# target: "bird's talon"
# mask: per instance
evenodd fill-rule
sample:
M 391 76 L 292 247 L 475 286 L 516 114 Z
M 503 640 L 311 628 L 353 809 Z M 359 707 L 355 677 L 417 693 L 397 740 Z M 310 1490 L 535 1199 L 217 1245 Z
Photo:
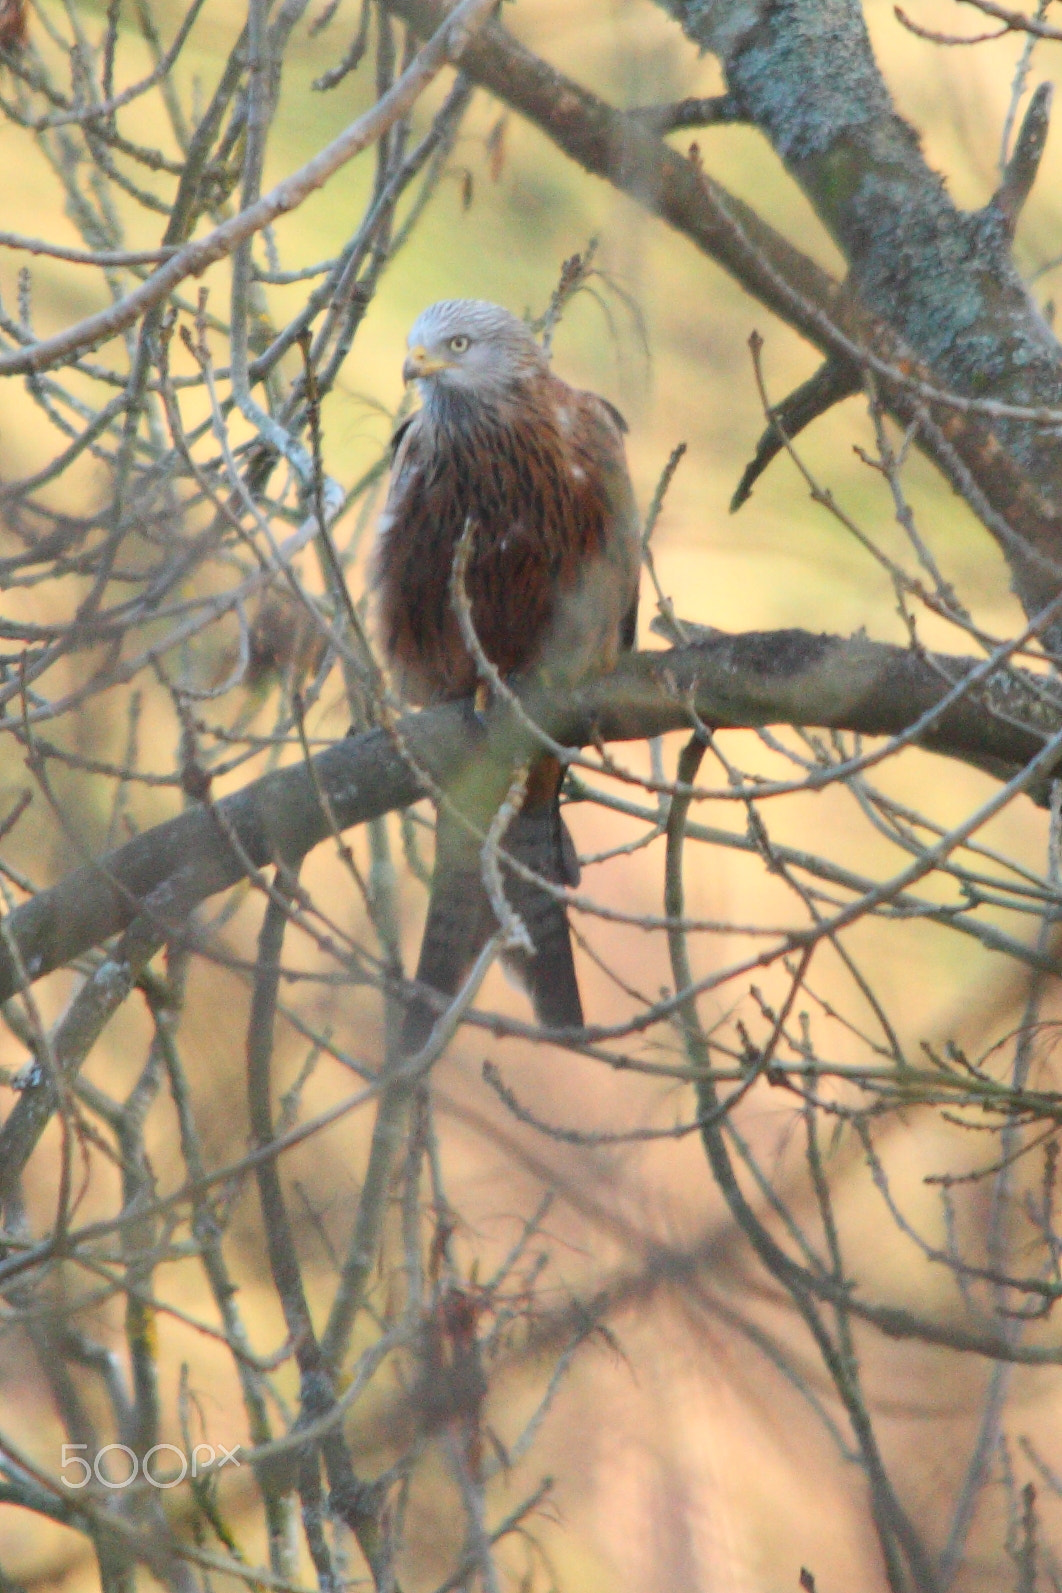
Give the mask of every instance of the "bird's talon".
M 473 699 L 473 711 L 479 719 L 485 719 L 490 703 L 490 690 L 486 682 L 480 681 L 476 686 Z

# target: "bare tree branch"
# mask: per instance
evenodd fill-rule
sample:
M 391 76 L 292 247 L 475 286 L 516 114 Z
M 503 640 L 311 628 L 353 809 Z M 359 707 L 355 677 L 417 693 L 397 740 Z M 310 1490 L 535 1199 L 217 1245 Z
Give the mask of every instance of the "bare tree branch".
M 284 214 L 296 209 L 350 159 L 375 142 L 408 111 L 442 68 L 457 61 L 491 10 L 492 0 L 462 0 L 392 89 L 310 161 L 255 203 L 218 226 L 204 238 L 189 243 L 172 256 L 139 287 L 111 306 L 54 336 L 9 354 L 0 354 L 0 376 L 48 370 L 108 340 L 163 303 L 183 279 L 200 274 Z
M 727 636 L 721 633 L 691 647 L 634 655 L 609 676 L 568 697 L 558 694 L 546 705 L 536 702 L 543 729 L 572 748 L 599 736 L 606 741 L 639 740 L 690 725 L 690 712 L 714 727 L 804 723 L 873 736 L 899 736 L 930 715 L 917 740 L 929 749 L 1004 773 L 1022 767 L 1062 725 L 1062 716 L 1040 694 L 1040 677 L 1007 673 L 967 687 L 966 678 L 986 667 L 975 659 L 926 655 L 880 643 L 786 631 Z M 426 790 L 417 770 L 444 787 L 485 747 L 485 729 L 466 704 L 434 708 L 338 744 L 315 756 L 311 770 L 303 763 L 266 776 L 212 808 L 199 806 L 149 831 L 13 911 L 6 922 L 32 981 L 124 929 L 163 881 L 172 880 L 186 902 L 199 901 L 244 877 L 246 866 L 299 857 L 333 833 L 319 791 L 341 830 L 415 801 Z M 7 946 L 0 948 L 0 1001 L 20 987 Z M 159 907 L 160 927 L 177 934 L 182 926 Z M 517 761 L 522 750 L 519 736 L 506 750 Z

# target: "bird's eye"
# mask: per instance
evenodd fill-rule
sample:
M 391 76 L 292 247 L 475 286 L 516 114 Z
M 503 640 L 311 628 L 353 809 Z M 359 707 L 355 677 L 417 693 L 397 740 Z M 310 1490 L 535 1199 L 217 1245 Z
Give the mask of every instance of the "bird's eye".
M 462 354 L 468 349 L 470 341 L 467 335 L 459 334 L 450 338 L 448 342 L 448 347 L 451 352 L 458 355 Z

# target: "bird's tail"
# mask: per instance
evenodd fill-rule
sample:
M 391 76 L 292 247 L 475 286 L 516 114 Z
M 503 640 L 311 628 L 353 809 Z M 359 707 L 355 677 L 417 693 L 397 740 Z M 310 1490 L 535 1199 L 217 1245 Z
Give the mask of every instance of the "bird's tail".
M 570 929 L 564 902 L 535 884 L 510 871 L 504 879 L 507 899 L 528 930 L 534 951 L 505 953 L 504 963 L 529 993 L 539 1024 L 551 1028 L 582 1027 L 584 1020 L 572 953 Z M 504 845 L 515 861 L 553 885 L 576 885 L 580 879 L 576 850 L 560 812 L 559 793 L 562 771 L 554 758 L 540 760 L 532 774 L 524 805 L 507 830 Z
M 454 995 L 497 924 L 483 880 L 480 845 L 455 815 L 442 808 L 437 817 L 435 871 L 416 976 L 417 982 L 447 997 Z M 534 950 L 505 953 L 504 962 L 530 995 L 538 1022 L 547 1027 L 582 1027 L 583 1015 L 573 959 L 567 914 L 563 902 L 502 864 L 506 899 L 527 928 Z M 533 768 L 523 806 L 506 831 L 502 848 L 520 864 L 553 885 L 577 884 L 579 874 L 575 848 L 560 813 L 559 794 L 562 772 L 556 760 L 543 757 Z M 439 1010 L 427 1000 L 414 998 L 407 1008 L 403 1040 L 404 1054 L 412 1054 L 425 1044 Z

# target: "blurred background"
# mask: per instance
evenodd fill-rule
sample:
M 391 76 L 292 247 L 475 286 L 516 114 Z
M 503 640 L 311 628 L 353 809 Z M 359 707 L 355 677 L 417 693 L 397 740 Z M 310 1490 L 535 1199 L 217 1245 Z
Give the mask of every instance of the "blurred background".
M 486 1417 L 503 1456 L 543 1397 L 573 1301 L 603 1301 L 603 1331 L 583 1343 L 551 1399 L 530 1451 L 490 1484 L 491 1518 L 501 1517 L 548 1475 L 549 1497 L 501 1553 L 509 1585 L 523 1589 L 754 1592 L 794 1589 L 805 1566 L 819 1591 L 886 1588 L 865 1486 L 833 1387 L 791 1305 L 757 1267 L 712 1184 L 698 1137 L 623 1139 L 692 1119 L 688 1085 L 465 1028 L 433 1074 L 438 1148 L 460 1266 L 469 1278 L 489 1278 L 548 1195 L 531 1251 L 544 1258 L 527 1299 L 516 1269 Z M 674 446 L 688 444 L 652 540 L 659 581 L 681 617 L 730 631 L 793 627 L 906 641 L 889 574 L 780 458 L 735 517 L 727 504 L 764 425 L 747 340 L 759 330 L 772 401 L 813 372 L 819 356 L 664 224 L 572 165 L 540 134 L 478 91 L 426 215 L 384 274 L 322 417 L 325 470 L 348 487 L 381 463 L 399 407 L 405 334 L 420 309 L 440 297 L 478 296 L 539 316 L 567 257 L 597 241 L 591 286 L 568 306 L 553 345 L 557 372 L 608 397 L 628 417 L 630 468 L 644 509 Z M 882 1450 L 904 1504 L 936 1554 L 955 1529 L 989 1397 L 1007 1405 L 988 1480 L 963 1519 L 959 1590 L 1011 1587 L 1022 1483 L 1036 1480 L 1046 1567 L 1059 1518 L 1059 1381 L 1050 1366 L 999 1373 L 986 1360 L 858 1329 L 855 1343 Z M 985 1225 L 992 1195 L 982 1182 L 942 1195 L 926 1175 L 960 1175 L 994 1160 L 999 1140 L 918 1101 L 872 1122 L 878 1186 L 850 1124 L 824 1125 L 835 1210 L 851 1274 L 866 1297 L 945 1321 L 978 1320 L 979 1309 L 901 1228 L 880 1184 L 927 1245 L 961 1247 Z M 6 860 L 41 888 L 79 860 L 179 811 L 172 698 L 149 672 L 88 700 L 48 732 L 75 760 L 53 772 L 74 836 L 39 797 L 4 844 Z M 1028 986 L 1020 967 L 938 924 L 876 918 L 856 925 L 845 942 L 909 1056 L 951 1041 L 979 1059 L 1018 1025 Z M 1022 40 L 946 50 L 906 30 L 886 0 L 866 0 L 867 24 L 892 93 L 961 206 L 983 206 L 998 182 L 1000 144 Z M 531 48 L 620 107 L 720 92 L 719 72 L 649 0 L 519 0 L 504 21 Z M 240 890 L 202 911 L 228 955 L 194 958 L 180 1038 L 208 1162 L 236 1158 L 248 1143 L 242 1057 L 260 901 Z M 176 1433 L 182 1366 L 205 1437 L 229 1445 L 248 1439 L 230 1354 L 194 1323 L 215 1316 L 196 1261 L 173 1258 L 157 1274 L 159 1351 L 167 1429 Z M 350 1114 L 284 1160 L 304 1265 L 318 1306 L 330 1298 L 372 1129 L 366 1111 Z M 754 854 L 704 845 L 689 864 L 686 911 L 714 927 L 692 940 L 695 974 L 720 970 L 764 943 L 752 930 L 794 921 L 793 897 Z M 327 30 L 294 33 L 267 160 L 266 186 L 298 167 L 372 101 L 372 70 L 363 69 L 326 94 L 310 89 L 356 29 L 356 9 L 344 0 Z M 911 456 L 902 476 L 922 534 L 979 625 L 1002 637 L 1022 624 L 996 544 L 923 460 Z M 859 458 L 875 441 L 862 397 L 817 422 L 798 444 L 807 468 L 878 549 L 908 557 L 887 483 Z M 718 126 L 694 134 L 706 169 L 839 277 L 844 262 L 758 132 Z M 579 972 L 590 1021 L 617 1023 L 672 982 L 662 933 L 585 914 Z M 607 910 L 662 914 L 663 841 L 624 852 L 646 823 L 586 802 L 566 810 L 585 856 L 584 889 Z M 902 853 L 845 788 L 769 803 L 770 837 L 876 879 L 902 864 Z M 76 1532 L 0 1502 L 0 1587 L 93 1587 L 97 1567 Z M 762 1084 L 741 1106 L 739 1129 L 795 1221 L 813 1221 L 800 1101 Z M 0 1359 L 0 1426 L 54 1476 L 64 1433 L 26 1324 L 14 1323 Z M 25 128 L 0 120 L 6 227 L 82 247 L 56 177 Z M 274 229 L 281 267 L 293 271 L 335 253 L 364 207 L 373 175 L 368 152 Z M 872 773 L 874 787 L 947 828 L 989 797 L 994 783 L 970 768 L 909 750 Z M 352 1059 L 378 1066 L 383 1041 L 378 993 L 310 978 L 285 986 L 284 999 Z M 257 1354 L 274 1354 L 285 1333 L 265 1264 L 253 1184 L 233 1189 L 229 1255 Z M 839 956 L 825 950 L 809 983 L 820 1052 L 841 1066 L 868 1062 L 869 1004 Z M 1061 244 L 1062 143 L 1053 135 L 1017 238 L 1017 257 L 1049 314 Z M 105 302 L 97 272 L 34 257 L 27 302 L 34 334 L 46 336 Z M 428 1465 L 411 1522 L 412 1587 L 434 1587 L 461 1538 L 453 1497 Z M 8 382 L 0 419 L 0 470 L 5 481 L 30 478 L 56 456 L 56 435 L 21 384 Z M 204 102 L 235 33 L 234 8 L 207 0 L 175 80 L 188 105 Z M 84 1075 L 116 1095 L 134 1084 L 151 1032 L 135 998 L 112 1021 Z M 1019 799 L 977 836 L 1011 867 L 1044 871 L 1047 814 Z M 777 969 L 720 986 L 700 1007 L 705 1027 L 729 1036 L 781 997 L 786 979 Z M 303 883 L 353 938 L 369 938 L 364 901 L 327 843 L 308 860 Z M 395 1445 L 397 1375 L 362 1400 L 352 1443 L 364 1473 L 380 1469 Z M 77 569 L 5 593 L 5 618 L 60 625 L 83 589 Z M 53 1124 L 26 1170 L 30 1226 L 46 1227 L 54 1204 L 59 1135 Z M 572 1143 L 518 1122 L 481 1078 L 488 1058 L 539 1120 L 601 1133 L 600 1143 Z M 383 479 L 336 528 L 357 597 Z M 225 1479 L 226 1518 L 248 1559 L 265 1552 L 248 1473 Z M 182 1177 L 172 1106 L 160 1098 L 146 1134 L 157 1189 Z M 101 465 L 87 457 L 51 487 L 51 503 L 75 514 L 103 491 Z M 306 1116 L 344 1098 L 358 1081 L 326 1057 L 302 1088 Z M 400 866 L 397 889 L 406 968 L 414 963 L 427 892 Z M 118 1173 L 98 1156 L 78 1200 L 78 1222 L 114 1213 Z M 735 766 L 778 776 L 790 765 L 750 732 L 722 741 Z M 233 635 L 221 625 L 197 640 L 196 677 L 212 684 L 232 665 Z M 314 738 L 345 735 L 349 708 L 335 671 L 314 708 Z M 285 1022 L 274 1059 L 278 1098 L 305 1066 L 309 1042 Z M 91 765 L 125 758 L 135 717 L 140 768 L 160 778 L 125 790 Z M 915 0 L 920 26 L 974 34 L 981 19 L 949 4 Z M 30 785 L 22 749 L 9 737 L 0 756 L 3 811 Z M 106 1291 L 78 1317 L 102 1341 L 120 1345 L 121 1311 Z M 677 1036 L 658 1032 L 623 1043 L 634 1061 L 681 1062 Z M 744 835 L 745 809 L 724 797 L 695 806 L 697 822 Z M 119 85 L 147 69 L 149 57 L 132 19 L 122 22 Z M 52 697 L 78 693 L 93 661 L 83 651 L 53 665 Z M 1035 1041 L 1034 1081 L 1054 1087 L 1052 994 Z M 492 971 L 478 1004 L 526 1019 L 523 997 Z M 36 987 L 44 1022 L 57 1019 L 77 982 L 68 972 Z M 276 710 L 241 687 L 230 711 L 265 734 Z M 163 142 L 156 101 L 129 107 L 129 136 Z M 396 1241 L 383 1254 L 372 1298 L 383 1315 L 401 1263 Z M 156 246 L 162 218 L 130 207 L 127 247 Z M 12 315 L 25 255 L 0 250 L 0 293 Z M 967 652 L 966 639 L 925 613 L 918 634 L 929 646 Z M 1042 1165 L 1023 1162 L 1012 1192 L 1020 1248 L 1021 1197 L 1041 1184 Z M 278 325 L 306 295 L 300 284 L 268 289 Z M 250 760 L 216 776 L 215 793 L 239 788 L 265 766 Z M 983 917 L 1028 940 L 1036 922 L 988 905 Z M 5 1033 L 0 1056 L 8 1081 L 26 1061 L 25 1047 Z M 1058 70 L 1054 44 L 1033 56 L 1030 88 Z M 286 960 L 312 974 L 320 954 L 293 936 Z M 154 7 L 161 36 L 171 37 L 181 10 L 166 0 Z M 650 646 L 655 597 L 646 582 L 639 645 Z M 203 279 L 220 307 L 228 290 L 224 263 Z M 450 84 L 440 80 L 415 114 L 422 127 Z M 29 35 L 44 49 L 45 6 L 29 13 Z M 647 771 L 645 748 L 621 747 L 624 767 Z M 628 786 L 617 793 L 652 810 L 655 798 Z M 81 13 L 94 36 L 105 13 L 87 4 Z M 1026 1329 L 1027 1343 L 1050 1342 L 1050 1324 Z M 355 857 L 368 876 L 367 841 L 354 835 Z M 397 862 L 403 857 L 396 815 L 388 823 Z M 81 1300 L 86 1278 L 57 1278 Z M 681 736 L 661 752 L 671 774 Z M 294 1395 L 291 1366 L 276 1381 Z

